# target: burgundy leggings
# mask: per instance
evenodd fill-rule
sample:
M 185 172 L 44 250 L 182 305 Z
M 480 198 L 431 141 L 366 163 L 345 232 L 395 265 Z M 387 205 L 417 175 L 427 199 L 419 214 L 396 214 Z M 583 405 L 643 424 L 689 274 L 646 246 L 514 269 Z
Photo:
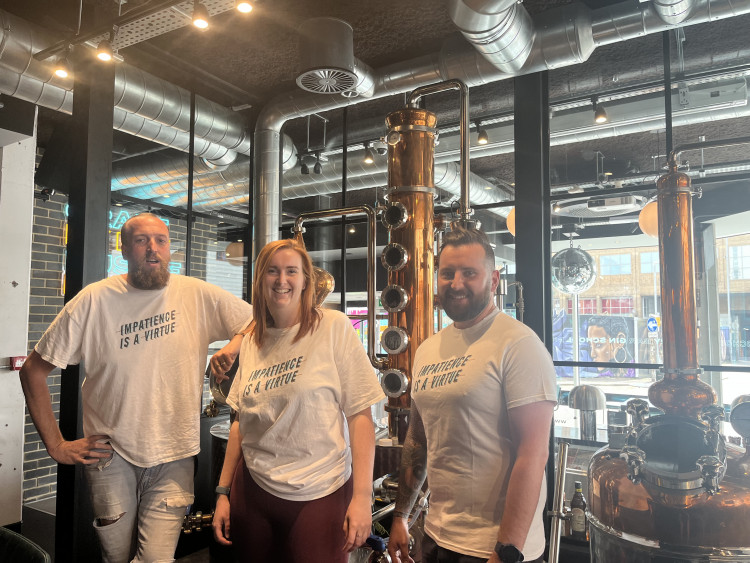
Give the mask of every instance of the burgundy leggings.
M 251 477 L 242 458 L 237 466 L 231 487 L 230 508 L 230 534 L 236 554 L 242 563 L 346 563 L 349 555 L 342 551 L 345 541 L 343 530 L 344 518 L 352 496 L 352 478 L 338 490 L 324 497 L 310 501 L 291 501 L 279 498 L 260 488 Z

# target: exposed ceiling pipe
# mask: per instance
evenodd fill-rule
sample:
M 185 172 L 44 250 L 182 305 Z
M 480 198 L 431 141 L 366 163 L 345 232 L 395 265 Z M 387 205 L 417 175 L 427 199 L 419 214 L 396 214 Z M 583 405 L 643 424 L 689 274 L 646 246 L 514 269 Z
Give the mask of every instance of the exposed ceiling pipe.
M 647 131 L 664 126 L 663 93 L 659 89 L 642 94 L 634 93 L 629 97 L 613 99 L 606 103 L 611 120 L 605 125 L 593 123 L 590 105 L 585 105 L 554 112 L 550 121 L 552 147 L 561 145 Z M 680 95 L 676 90 L 673 96 L 673 123 L 675 127 L 713 120 L 736 118 L 750 115 L 750 96 L 744 76 L 731 79 L 687 83 Z M 115 170 L 112 188 L 132 197 L 145 199 L 183 193 L 187 190 L 187 163 L 183 155 L 150 155 L 136 162 L 127 162 Z M 344 160 L 341 153 L 329 153 L 320 174 L 302 174 L 292 159 L 294 148 L 290 139 L 285 137 L 283 195 L 287 199 L 313 196 L 340 191 Z M 206 166 L 196 168 L 194 188 L 216 188 L 210 193 L 217 199 L 246 193 L 249 170 L 247 160 L 240 160 L 221 171 L 212 171 Z M 377 155 L 374 163 L 365 164 L 356 150 L 350 150 L 347 165 L 348 188 L 354 190 L 386 185 L 387 164 L 384 157 Z M 509 117 L 499 122 L 485 121 L 484 126 L 491 140 L 487 145 L 471 147 L 471 156 L 475 158 L 507 153 L 514 151 L 513 118 Z M 441 131 L 441 142 L 436 148 L 436 163 L 454 162 L 458 157 L 459 151 L 457 130 Z M 178 205 L 183 201 L 175 200 Z
M 112 191 L 122 191 L 126 195 L 146 199 L 167 195 L 187 190 L 188 166 L 186 154 L 151 155 L 135 160 L 127 161 L 113 167 Z M 249 158 L 242 156 L 229 165 L 217 166 L 198 159 L 194 163 L 194 187 L 215 186 L 230 183 L 247 182 L 249 177 Z M 287 171 L 295 167 L 298 160 L 296 149 L 292 140 L 288 135 L 284 135 L 282 150 L 282 170 Z
M 214 209 L 228 205 L 245 204 L 249 202 L 249 183 L 239 185 L 235 184 L 231 189 L 236 193 L 232 197 L 227 189 L 210 188 L 196 191 L 193 196 L 193 204 L 195 208 L 205 210 Z M 507 199 L 504 193 L 489 182 L 472 172 L 469 178 L 469 193 L 472 204 L 479 205 L 498 202 Z M 436 188 L 443 190 L 456 198 L 460 196 L 460 166 L 456 161 L 442 164 L 436 164 L 434 170 L 434 183 Z M 306 197 L 312 195 L 328 195 L 340 191 L 340 183 L 336 185 L 320 184 L 313 186 L 308 186 L 306 192 L 301 194 L 293 188 L 289 190 L 283 189 L 284 199 L 292 199 L 296 197 Z M 366 189 L 381 185 L 374 177 L 363 177 L 361 182 L 356 181 L 347 185 L 348 190 Z M 165 203 L 178 207 L 186 205 L 188 198 L 185 194 L 168 199 Z M 507 216 L 508 210 L 498 209 L 491 212 L 503 217 Z M 310 193 L 308 188 L 317 188 L 317 193 Z
M 189 130 L 190 96 L 187 91 L 124 63 L 119 63 L 116 68 L 115 87 L 115 128 L 187 152 L 188 143 L 183 140 Z M 56 42 L 53 38 L 28 22 L 0 9 L 0 92 L 52 109 L 68 113 L 72 113 L 73 83 L 72 78 L 60 79 L 54 76 L 51 62 L 35 60 L 33 54 Z M 250 139 L 243 117 L 228 109 L 197 96 L 196 101 L 196 139 L 200 142 L 196 155 L 226 163 L 235 152 L 250 154 Z
M 532 48 L 534 33 L 534 27 L 531 17 L 521 3 L 516 0 L 448 0 L 448 10 L 451 18 L 466 39 L 491 63 L 502 72 L 511 73 L 518 72 L 523 66 Z
M 690 17 L 691 13 L 695 6 L 697 0 L 651 0 L 656 12 L 663 21 L 669 24 L 678 24 L 684 21 Z
M 543 13 L 534 24 L 537 31 L 532 49 L 526 64 L 517 74 L 523 74 L 581 63 L 588 58 L 596 46 L 630 39 L 674 27 L 663 22 L 650 5 L 635 5 L 631 2 L 623 2 L 612 6 L 591 10 L 580 4 L 572 4 Z M 253 256 L 257 255 L 261 247 L 278 237 L 280 222 L 278 211 L 281 197 L 280 180 L 278 169 L 279 132 L 283 123 L 290 119 L 338 108 L 352 103 L 352 99 L 338 100 L 302 92 L 297 90 L 276 98 L 264 107 L 257 121 L 254 142 L 256 200 L 253 207 L 255 232 Z M 512 76 L 500 71 L 487 61 L 472 46 L 464 45 L 449 50 L 445 48 L 437 55 L 422 57 L 380 69 L 375 76 L 376 84 L 373 98 L 409 91 L 421 86 L 450 78 L 460 78 L 470 86 L 494 81 Z M 730 5 L 724 0 L 699 0 L 693 13 L 684 25 L 691 25 L 736 16 L 750 12 L 750 0 L 738 0 Z

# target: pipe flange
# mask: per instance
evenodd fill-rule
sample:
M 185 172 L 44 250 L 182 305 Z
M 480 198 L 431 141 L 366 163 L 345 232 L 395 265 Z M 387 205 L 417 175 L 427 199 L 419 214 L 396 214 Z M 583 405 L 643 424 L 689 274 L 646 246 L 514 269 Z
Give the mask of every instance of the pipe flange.
M 392 242 L 385 247 L 381 255 L 381 263 L 389 272 L 401 270 L 407 263 L 409 259 L 409 255 L 408 252 L 404 246 L 396 242 Z
M 381 336 L 381 345 L 388 354 L 399 354 L 403 352 L 408 348 L 409 338 L 405 330 L 400 327 L 394 326 L 388 326 L 383 332 Z
M 397 369 L 389 369 L 381 373 L 381 386 L 385 394 L 390 398 L 398 398 L 402 396 L 407 392 L 409 384 L 408 379 L 404 373 Z
M 408 210 L 404 204 L 400 202 L 393 202 L 386 206 L 381 216 L 381 222 L 388 230 L 394 230 L 404 226 L 408 222 L 409 216 Z
M 410 298 L 404 288 L 398 285 L 388 285 L 381 291 L 381 304 L 386 311 L 390 313 L 400 312 L 405 308 Z

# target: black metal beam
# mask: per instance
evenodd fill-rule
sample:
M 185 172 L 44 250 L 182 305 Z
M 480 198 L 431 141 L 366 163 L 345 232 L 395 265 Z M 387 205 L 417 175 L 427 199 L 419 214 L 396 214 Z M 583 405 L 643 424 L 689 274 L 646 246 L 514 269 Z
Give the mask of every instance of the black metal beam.
M 527 300 L 523 321 L 537 333 L 550 351 L 552 346 L 551 319 L 548 305 L 551 299 L 551 288 L 548 282 L 549 274 L 550 246 L 549 122 L 548 76 L 544 72 L 514 78 L 515 113 L 514 126 L 515 149 L 516 215 L 516 278 L 523 283 L 526 294 L 535 297 Z
M 112 164 L 114 73 L 114 65 L 103 65 L 94 60 L 79 60 L 75 66 L 75 74 L 72 134 L 70 141 L 73 148 L 70 169 L 70 179 L 65 299 L 66 303 L 86 285 L 106 277 L 107 268 L 109 208 Z M 98 545 L 91 523 L 93 519 L 82 466 L 58 465 L 57 485 L 55 553 L 57 562 L 98 561 L 99 557 Z M 67 440 L 82 436 L 80 389 L 84 372 L 82 365 L 69 367 L 61 372 L 59 424 L 63 435 Z

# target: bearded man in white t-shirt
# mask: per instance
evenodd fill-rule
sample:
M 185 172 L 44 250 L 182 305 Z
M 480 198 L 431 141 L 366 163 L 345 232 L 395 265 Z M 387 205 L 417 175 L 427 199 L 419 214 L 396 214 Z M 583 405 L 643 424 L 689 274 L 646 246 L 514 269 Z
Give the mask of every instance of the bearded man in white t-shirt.
M 223 289 L 194 278 L 170 274 L 168 266 L 171 258 L 169 232 L 165 223 L 155 215 L 146 212 L 128 220 L 121 229 L 122 254 L 128 263 L 128 274 L 111 277 L 86 286 L 60 312 L 24 363 L 20 376 L 30 415 L 50 456 L 60 464 L 84 464 L 95 518 L 94 524 L 105 562 L 150 561 L 172 561 L 186 510 L 193 502 L 194 457 L 200 450 L 200 411 L 207 350 L 211 342 L 228 339 L 248 325 L 252 315 L 251 306 Z M 54 417 L 46 378 L 55 367 L 61 368 L 82 363 L 86 376 L 81 388 L 84 438 L 65 440 Z M 220 359 L 228 363 L 234 360 L 225 353 Z
M 397 500 L 388 548 L 394 563 L 409 563 L 407 519 L 426 477 L 430 488 L 430 509 L 426 518 L 422 554 L 422 563 L 515 563 L 519 561 L 542 561 L 545 540 L 542 517 L 545 500 L 545 467 L 548 456 L 549 434 L 556 397 L 555 371 L 548 351 L 532 330 L 498 310 L 492 300 L 499 282 L 493 251 L 485 234 L 478 230 L 457 227 L 445 236 L 438 258 L 437 293 L 440 304 L 454 323 L 422 343 L 416 354 L 412 376 L 412 401 L 409 428 L 403 448 Z

